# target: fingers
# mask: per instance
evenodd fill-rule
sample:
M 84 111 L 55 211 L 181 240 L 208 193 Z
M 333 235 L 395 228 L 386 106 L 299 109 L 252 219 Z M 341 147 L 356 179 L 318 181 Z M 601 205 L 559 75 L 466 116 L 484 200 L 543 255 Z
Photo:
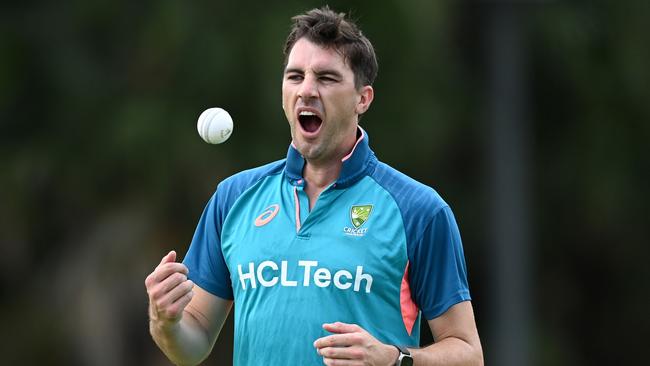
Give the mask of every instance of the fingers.
M 325 359 L 331 359 L 354 360 L 362 360 L 366 358 L 366 355 L 362 347 L 355 346 L 353 347 L 329 347 L 318 349 L 318 353 Z
M 179 319 L 181 316 L 185 308 L 190 302 L 194 295 L 194 291 L 190 291 L 185 294 L 178 299 L 167 308 L 167 312 L 166 316 L 170 319 Z
M 185 264 L 175 262 L 176 256 L 176 251 L 170 251 L 167 255 L 163 257 L 160 263 L 149 276 L 146 277 L 145 283 L 148 293 L 158 284 L 164 281 L 169 277 L 178 273 L 186 277 L 189 271 Z
M 353 345 L 357 345 L 362 343 L 364 339 L 362 334 L 358 333 L 348 333 L 344 334 L 337 334 L 324 337 L 317 339 L 314 343 L 314 348 L 337 347 L 348 347 Z
M 152 272 L 150 276 L 152 277 L 151 281 L 158 283 L 163 281 L 170 276 L 176 273 L 182 274 L 186 276 L 189 272 L 188 268 L 184 264 L 180 263 L 173 262 L 171 263 L 167 263 L 160 265 Z
M 186 280 L 171 289 L 166 295 L 164 301 L 170 304 L 178 301 L 182 297 L 189 293 L 191 293 L 194 286 L 194 283 L 190 280 Z
M 361 344 L 364 342 L 366 333 L 362 328 L 355 324 L 351 324 L 339 322 L 327 323 L 323 324 L 323 329 L 334 334 L 317 339 L 314 343 L 314 347 L 318 348 L 331 347 L 348 347 L 354 345 Z
M 175 262 L 176 260 L 176 252 L 173 250 L 163 257 L 160 263 L 160 265 L 162 265 L 166 263 Z
M 339 322 L 333 323 L 327 323 L 323 324 L 323 329 L 329 332 L 341 334 L 342 333 L 347 333 L 358 332 L 364 330 L 356 324 L 351 324 Z
M 180 319 L 185 308 L 188 305 L 192 298 L 194 293 L 192 289 L 194 285 L 192 281 L 188 280 L 175 287 L 162 297 L 155 300 L 155 308 L 157 309 L 158 317 L 164 320 L 176 321 Z
M 179 297 L 183 295 L 186 291 L 182 290 L 191 290 L 194 284 L 182 273 L 174 273 L 163 281 L 159 283 L 155 289 L 151 293 L 152 297 L 156 299 L 161 299 L 166 296 L 170 297 L 170 302 L 174 301 Z M 183 293 L 178 294 L 179 290 Z
M 181 317 L 184 309 L 189 303 L 193 295 L 192 289 L 195 283 L 187 279 L 188 269 L 183 263 L 176 262 L 176 251 L 171 251 L 163 257 L 160 263 L 146 279 L 145 283 L 150 302 L 150 315 L 152 319 L 161 320 L 164 322 L 173 322 L 178 321 Z
M 356 324 L 351 324 L 336 322 L 323 324 L 323 328 L 333 334 L 318 339 L 314 342 L 314 346 L 317 350 L 318 354 L 322 356 L 325 365 L 365 365 L 386 364 L 394 362 L 392 354 L 380 351 L 388 346 L 384 345 L 375 339 L 372 335 Z
M 362 361 L 364 360 L 357 360 L 339 359 L 323 358 L 323 363 L 327 366 L 363 366 L 367 364 Z

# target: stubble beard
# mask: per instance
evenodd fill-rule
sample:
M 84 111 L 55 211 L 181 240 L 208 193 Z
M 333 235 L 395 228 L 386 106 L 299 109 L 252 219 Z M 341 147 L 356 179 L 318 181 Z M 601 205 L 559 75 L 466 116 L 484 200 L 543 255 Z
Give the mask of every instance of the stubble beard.
M 330 157 L 328 159 L 328 143 L 333 143 L 332 139 L 322 135 L 314 140 L 296 139 L 295 134 L 292 136 L 294 145 L 298 151 L 308 163 L 317 163 L 327 161 Z M 294 128 L 301 128 L 297 126 Z
M 296 143 L 294 139 L 294 143 L 297 149 L 306 160 L 311 161 L 317 161 L 324 156 L 323 155 L 325 149 L 322 142 L 316 141 L 312 142 L 302 141 Z

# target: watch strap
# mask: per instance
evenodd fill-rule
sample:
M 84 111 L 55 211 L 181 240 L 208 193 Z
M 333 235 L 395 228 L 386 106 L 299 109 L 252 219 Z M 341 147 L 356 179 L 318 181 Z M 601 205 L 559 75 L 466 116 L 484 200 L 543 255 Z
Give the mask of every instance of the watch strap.
M 394 345 L 398 350 L 401 354 L 409 355 L 410 357 L 410 352 L 405 346 L 399 345 Z
M 405 357 L 411 359 L 412 359 L 410 352 L 405 346 L 399 345 L 392 345 L 397 348 L 399 353 L 394 365 L 397 366 L 401 366 L 402 364 L 402 359 Z

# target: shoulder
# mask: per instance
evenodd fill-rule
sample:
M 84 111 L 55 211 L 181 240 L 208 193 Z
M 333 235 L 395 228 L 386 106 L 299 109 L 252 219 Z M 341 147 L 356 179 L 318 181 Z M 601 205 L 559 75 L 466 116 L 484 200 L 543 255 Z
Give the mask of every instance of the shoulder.
M 222 181 L 217 187 L 217 190 L 233 190 L 242 189 L 244 190 L 253 185 L 266 176 L 278 174 L 283 171 L 285 164 L 285 159 L 275 161 L 261 166 L 245 170 L 230 176 Z
M 217 187 L 216 193 L 223 203 L 229 202 L 231 203 L 245 191 L 264 178 L 273 175 L 280 174 L 284 170 L 286 159 L 275 161 L 265 165 L 242 171 L 231 176 L 223 180 Z
M 436 213 L 448 205 L 438 193 L 435 189 L 416 180 L 384 163 L 380 161 L 375 170 L 370 176 L 385 190 L 392 196 L 399 208 L 402 214 L 406 218 L 410 218 L 414 216 L 431 219 Z

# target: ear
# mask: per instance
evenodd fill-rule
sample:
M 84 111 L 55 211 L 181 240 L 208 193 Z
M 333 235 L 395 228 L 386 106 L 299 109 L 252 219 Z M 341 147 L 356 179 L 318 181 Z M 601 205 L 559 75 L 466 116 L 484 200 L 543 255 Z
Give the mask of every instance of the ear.
M 356 106 L 356 111 L 358 115 L 365 113 L 369 108 L 374 98 L 374 91 L 371 85 L 367 85 L 362 87 L 359 91 L 359 95 L 360 97 L 358 102 Z

